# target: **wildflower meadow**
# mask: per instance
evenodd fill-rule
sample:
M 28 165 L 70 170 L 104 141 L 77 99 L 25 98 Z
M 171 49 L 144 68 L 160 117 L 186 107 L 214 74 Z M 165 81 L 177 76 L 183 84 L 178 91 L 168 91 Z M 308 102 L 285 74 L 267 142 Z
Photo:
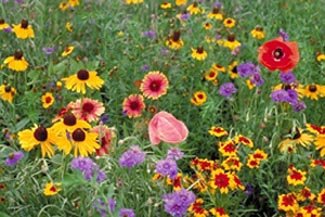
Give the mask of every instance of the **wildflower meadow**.
M 247 217 L 325 217 L 325 0 L 319 0 L 130 0 L 0 0 L 0 217 Z

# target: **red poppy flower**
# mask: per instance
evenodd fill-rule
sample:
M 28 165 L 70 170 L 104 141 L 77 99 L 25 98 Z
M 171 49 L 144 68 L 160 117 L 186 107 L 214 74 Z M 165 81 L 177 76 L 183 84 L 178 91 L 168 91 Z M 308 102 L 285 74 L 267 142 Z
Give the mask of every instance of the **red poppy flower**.
M 259 62 L 270 70 L 273 71 L 277 69 L 282 71 L 283 72 L 287 72 L 293 69 L 299 61 L 300 55 L 299 57 L 298 44 L 295 42 L 291 42 L 285 41 L 280 37 L 277 38 L 266 42 L 259 48 L 259 53 L 258 58 Z

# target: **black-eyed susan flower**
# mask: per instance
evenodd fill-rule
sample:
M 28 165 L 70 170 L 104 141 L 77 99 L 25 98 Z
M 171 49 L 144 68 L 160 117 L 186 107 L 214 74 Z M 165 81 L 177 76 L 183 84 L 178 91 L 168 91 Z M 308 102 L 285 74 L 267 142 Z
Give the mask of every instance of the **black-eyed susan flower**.
M 218 148 L 219 152 L 223 155 L 222 156 L 228 157 L 229 156 L 233 156 L 237 155 L 237 151 L 238 149 L 236 144 L 233 140 L 229 139 L 231 140 L 228 140 L 224 142 L 220 142 L 219 145 L 219 150 Z
M 218 71 L 211 69 L 207 72 L 206 72 L 204 76 L 205 80 L 209 81 L 213 81 L 217 79 L 218 75 Z
M 226 28 L 233 28 L 235 26 L 236 22 L 233 18 L 226 18 L 223 23 Z
M 214 208 L 213 208 L 208 211 L 215 217 L 229 217 L 229 216 L 224 209 L 225 208 L 218 207 Z
M 210 19 L 219 20 L 223 20 L 223 15 L 220 10 L 220 8 L 216 7 L 212 8 L 214 9 L 206 16 Z
M 229 191 L 233 181 L 230 174 L 219 168 L 217 169 L 212 171 L 211 173 L 211 177 L 209 182 L 209 186 L 213 189 L 217 189 L 219 190 L 221 194 L 227 194 Z
M 307 172 L 305 171 L 299 170 L 294 167 L 295 166 L 290 166 L 288 170 L 287 181 L 289 185 L 295 185 L 293 186 L 300 185 L 304 185 L 304 184 L 306 180 L 306 176 Z
M 55 101 L 55 100 L 52 93 L 48 92 L 47 92 L 43 95 L 42 95 L 41 99 L 43 108 L 47 109 L 52 106 Z
M 34 32 L 32 26 L 30 25 L 29 24 L 27 20 L 23 19 L 20 24 L 15 25 L 14 23 L 13 27 L 13 31 L 15 34 L 17 38 L 21 39 L 34 38 Z
M 77 119 L 77 118 L 74 114 L 70 113 L 65 113 L 61 119 L 59 119 L 59 121 L 54 123 L 52 127 L 53 130 L 58 133 L 61 134 L 65 135 L 66 132 L 72 132 L 76 129 L 80 128 L 84 129 L 88 129 L 91 128 L 90 124 L 83 120 Z
M 61 184 L 62 183 L 57 183 L 49 182 L 48 184 L 47 182 L 43 190 L 43 194 L 46 196 L 53 196 L 57 194 L 59 194 L 57 193 L 63 189 L 60 188 Z
M 203 9 L 200 8 L 198 3 L 196 2 L 193 3 L 187 7 L 187 11 L 192 15 L 195 15 L 203 12 Z
M 65 57 L 69 55 L 73 52 L 74 48 L 74 46 L 67 46 L 64 50 L 61 55 L 63 57 Z
M 187 0 L 175 0 L 175 2 L 176 6 L 180 6 L 185 5 L 187 4 Z
M 218 126 L 215 126 L 211 127 L 209 131 L 208 131 L 210 135 L 212 135 L 218 137 L 227 136 L 228 134 L 228 132 L 223 128 Z
M 193 95 L 191 99 L 191 103 L 197 106 L 200 106 L 204 104 L 207 100 L 207 96 L 205 92 L 203 91 L 196 91 Z
M 99 90 L 103 85 L 104 84 L 104 80 L 103 80 L 98 76 L 96 71 L 89 71 L 85 69 L 80 69 L 77 73 L 61 80 L 65 82 L 65 87 L 70 90 L 75 91 L 79 93 L 85 94 L 86 92 L 86 86 L 90 88 L 91 89 Z
M 212 29 L 213 25 L 209 22 L 205 22 L 204 24 L 203 22 L 203 27 L 205 30 L 209 30 Z
M 128 4 L 140 4 L 144 2 L 144 0 L 125 0 L 125 3 Z
M 247 87 L 248 87 L 249 90 L 251 90 L 255 87 L 257 86 L 249 79 L 248 78 L 245 82 Z
M 311 85 L 306 85 L 302 93 L 303 95 L 304 96 L 313 100 L 318 100 L 320 96 L 325 95 L 324 91 L 321 85 L 315 84 L 309 84 Z
M 315 134 L 315 139 L 314 144 L 316 147 L 316 149 L 320 151 L 320 154 L 322 157 L 325 156 L 325 126 L 319 126 L 311 124 L 308 124 L 306 125 L 308 130 L 309 131 Z
M 9 85 L 3 84 L 0 87 L 0 98 L 5 101 L 9 101 L 7 102 L 12 103 L 14 97 L 16 93 L 16 89 L 13 87 Z
M 72 32 L 73 31 L 73 27 L 71 22 L 66 22 L 65 27 L 67 31 Z
M 294 135 L 289 137 L 285 139 L 279 143 L 279 148 L 281 152 L 295 152 L 297 148 L 298 145 L 305 147 L 309 146 L 314 140 L 314 136 L 305 132 L 300 129 L 296 129 L 296 131 Z
M 162 4 L 161 2 L 160 8 L 164 9 L 168 9 L 172 7 L 171 3 L 167 2 L 163 2 Z
M 23 52 L 19 51 L 16 51 L 13 55 L 8 57 L 4 60 L 4 64 L 6 64 L 8 68 L 14 71 L 20 72 L 24 71 L 28 68 L 29 64 L 25 59 L 23 55 Z
M 122 106 L 123 108 L 123 113 L 129 117 L 129 118 L 133 118 L 140 117 L 142 113 L 146 106 L 145 105 L 143 96 L 138 94 L 132 94 L 124 99 L 123 102 Z
M 299 205 L 295 195 L 293 193 L 289 193 L 287 194 L 282 194 L 278 196 L 278 209 L 286 212 L 290 212 L 291 211 L 293 213 L 297 211 L 299 207 Z
M 234 34 L 229 34 L 231 35 L 228 35 L 227 39 L 223 41 L 222 46 L 223 46 L 231 50 L 232 51 L 241 46 L 241 43 L 237 40 L 236 39 Z
M 317 61 L 320 62 L 325 61 L 325 54 L 323 53 L 317 53 L 316 58 Z M 1 26 L 0 28 L 1 30 Z
M 4 19 L 0 19 L 0 30 L 2 30 L 6 29 L 10 27 L 10 25 L 6 23 Z
M 237 69 L 238 63 L 237 61 L 233 61 L 228 67 L 228 72 L 229 74 L 231 79 L 234 79 L 239 77 Z
M 167 90 L 169 86 L 169 82 L 167 76 L 162 73 L 158 71 L 152 71 L 147 74 L 144 77 L 141 83 L 140 88 L 140 89 L 145 97 L 151 99 L 156 100 L 167 93 Z
M 172 49 L 175 50 L 177 50 L 183 47 L 184 45 L 184 43 L 182 39 L 181 40 L 181 35 L 180 31 L 177 31 L 173 32 L 173 33 L 170 37 L 169 36 L 166 42 L 166 46 L 167 46 Z
M 192 55 L 191 53 L 192 58 L 198 60 L 198 61 L 202 61 L 206 59 L 208 55 L 206 51 L 205 51 L 203 47 L 199 47 L 195 49 L 193 47 L 192 50 Z
M 257 39 L 260 40 L 265 38 L 265 33 L 262 27 L 258 26 L 256 26 L 252 31 L 251 29 L 251 33 L 250 31 L 252 37 Z
M 204 203 L 203 199 L 199 198 L 198 199 L 197 198 L 193 204 L 189 207 L 188 211 L 193 214 L 194 217 L 205 217 L 209 216 L 209 212 L 205 209 L 203 205 Z
M 43 158 L 47 156 L 52 157 L 53 156 L 55 151 L 53 145 L 57 143 L 60 139 L 58 138 L 57 133 L 52 129 L 54 128 L 46 128 L 42 126 L 35 126 L 35 127 L 31 129 L 27 129 L 19 132 L 18 135 L 19 142 L 21 145 L 22 149 L 29 152 L 30 151 L 38 146 L 40 146 L 41 150 L 41 153 Z

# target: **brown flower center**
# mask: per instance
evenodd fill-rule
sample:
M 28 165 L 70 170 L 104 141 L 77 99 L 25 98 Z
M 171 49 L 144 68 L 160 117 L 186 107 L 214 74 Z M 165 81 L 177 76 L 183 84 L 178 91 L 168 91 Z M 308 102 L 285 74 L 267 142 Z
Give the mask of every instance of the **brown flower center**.
M 233 22 L 233 20 L 229 19 L 227 19 L 226 23 L 228 24 L 232 24 Z
M 21 60 L 23 56 L 23 53 L 20 51 L 16 51 L 14 54 L 14 59 L 17 60 Z
M 48 136 L 48 134 L 47 129 L 42 126 L 41 126 L 39 127 L 35 130 L 35 131 L 33 135 L 34 135 L 34 138 L 41 142 L 43 142 L 47 140 Z
M 220 10 L 219 9 L 218 7 L 214 7 L 212 11 L 213 14 L 218 14 Z
M 56 192 L 57 190 L 55 186 L 52 186 L 49 190 L 52 192 Z
M 197 50 L 198 55 L 199 54 L 203 54 L 204 52 L 204 51 L 203 47 L 198 47 Z
M 309 88 L 308 88 L 310 92 L 316 92 L 317 90 L 317 86 L 315 85 L 309 85 Z
M 6 94 L 7 93 L 11 92 L 11 86 L 6 86 L 5 89 Z
M 299 130 L 297 129 L 296 128 L 296 132 L 292 139 L 295 140 L 300 138 L 301 136 L 301 134 Z
M 63 118 L 63 123 L 68 126 L 73 126 L 77 123 L 77 119 L 76 119 L 75 115 L 74 115 L 70 113 L 69 114 L 65 114 Z
M 277 60 L 281 59 L 284 55 L 283 50 L 280 48 L 276 48 L 278 49 L 275 49 L 273 53 L 273 57 Z
M 52 98 L 48 96 L 48 97 L 45 98 L 45 102 L 48 103 L 50 103 L 52 100 Z
M 72 133 L 72 137 L 74 141 L 81 142 L 85 140 L 86 136 L 85 132 L 79 128 L 77 129 Z
M 27 29 L 27 28 L 29 24 L 27 20 L 23 19 L 21 22 L 21 28 Z
M 82 111 L 86 113 L 90 113 L 93 112 L 94 108 L 95 108 L 93 104 L 89 102 L 87 102 L 83 104 L 82 107 Z
M 237 74 L 238 73 L 237 66 L 234 66 L 231 71 L 233 71 L 231 72 Z
M 89 72 L 87 70 L 83 69 L 82 69 L 78 71 L 77 76 L 79 80 L 88 80 L 89 78 Z
M 0 25 L 5 23 L 5 20 L 4 19 L 0 19 Z
M 234 42 L 235 40 L 235 35 L 234 34 L 230 34 L 229 36 L 228 34 L 227 40 L 230 42 Z
M 198 7 L 198 3 L 196 2 L 195 2 L 191 5 L 194 7 Z
M 263 27 L 258 26 L 254 29 L 257 31 L 262 32 L 263 31 Z
M 180 31 L 175 31 L 172 36 L 172 40 L 175 42 L 178 42 L 180 39 L 181 34 Z

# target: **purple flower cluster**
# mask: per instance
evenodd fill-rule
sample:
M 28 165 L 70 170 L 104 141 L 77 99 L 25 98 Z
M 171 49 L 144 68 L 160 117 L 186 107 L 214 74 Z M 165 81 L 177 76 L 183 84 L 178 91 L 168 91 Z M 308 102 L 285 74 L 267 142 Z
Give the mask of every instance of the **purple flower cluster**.
M 294 74 L 290 71 L 291 72 L 281 72 L 279 76 L 281 81 L 285 84 L 291 84 L 295 82 L 296 80 L 296 78 Z
M 237 90 L 235 86 L 232 82 L 228 82 L 223 84 L 222 84 L 219 89 L 219 94 L 224 97 L 228 98 L 230 97 L 237 92 Z
M 44 53 L 44 54 L 49 56 L 50 55 L 55 51 L 55 47 L 43 47 L 42 50 Z
M 276 90 L 272 92 L 270 96 L 271 96 L 272 100 L 277 103 L 289 103 L 296 112 L 298 112 L 305 109 L 306 107 L 305 103 L 303 101 L 299 101 L 298 95 L 296 91 L 292 89 L 279 89 L 281 90 Z
M 14 166 L 24 157 L 24 153 L 21 151 L 17 151 L 19 152 L 14 152 L 10 154 L 9 155 L 7 159 L 5 160 L 5 164 L 8 166 Z
M 97 212 L 102 216 L 100 217 L 104 217 L 108 216 L 108 213 L 112 214 L 115 210 L 116 204 L 116 200 L 115 200 L 112 198 L 108 198 L 107 201 L 103 201 L 102 199 L 97 199 L 94 204 L 94 207 Z
M 144 162 L 146 154 L 141 150 L 139 146 L 131 146 L 130 149 L 123 153 L 119 159 L 119 164 L 121 167 L 130 168 L 134 167 Z
M 196 197 L 194 193 L 185 189 L 182 189 L 182 190 L 167 194 L 163 195 L 164 208 L 167 213 L 174 217 L 181 217 L 185 215 L 187 211 L 187 210 L 192 203 L 195 202 Z
M 182 159 L 184 155 L 184 153 L 178 148 L 170 148 L 167 153 L 167 159 L 171 159 L 176 161 Z
M 180 18 L 182 21 L 186 21 L 189 20 L 191 15 L 189 15 L 191 14 L 187 12 L 183 12 L 180 16 Z
M 171 179 L 175 179 L 177 175 L 178 171 L 178 169 L 177 164 L 175 160 L 166 158 L 166 159 L 161 160 L 156 163 L 155 172 L 163 176 L 168 177 Z
M 135 217 L 135 214 L 133 209 L 123 208 L 121 208 L 119 212 L 119 217 Z
M 156 37 L 156 32 L 153 30 L 147 30 L 149 31 L 144 31 L 142 34 L 143 36 L 148 38 L 151 39 L 155 39 Z
M 104 181 L 106 179 L 106 175 L 103 171 L 99 169 L 98 165 L 89 158 L 81 157 L 77 157 L 79 158 L 74 158 L 71 163 L 71 168 L 75 170 L 79 170 L 83 175 L 85 179 L 89 181 L 94 178 L 96 177 L 96 181 L 100 183 Z
M 246 62 L 248 63 L 243 63 L 238 66 L 237 68 L 238 74 L 242 77 L 247 78 L 245 77 L 250 77 L 250 81 L 257 86 L 261 86 L 264 84 L 264 80 L 261 75 L 260 72 L 260 68 L 254 64 L 250 62 Z
M 284 41 L 289 41 L 289 36 L 287 32 L 286 32 L 281 28 L 279 31 L 280 38 L 281 36 Z

